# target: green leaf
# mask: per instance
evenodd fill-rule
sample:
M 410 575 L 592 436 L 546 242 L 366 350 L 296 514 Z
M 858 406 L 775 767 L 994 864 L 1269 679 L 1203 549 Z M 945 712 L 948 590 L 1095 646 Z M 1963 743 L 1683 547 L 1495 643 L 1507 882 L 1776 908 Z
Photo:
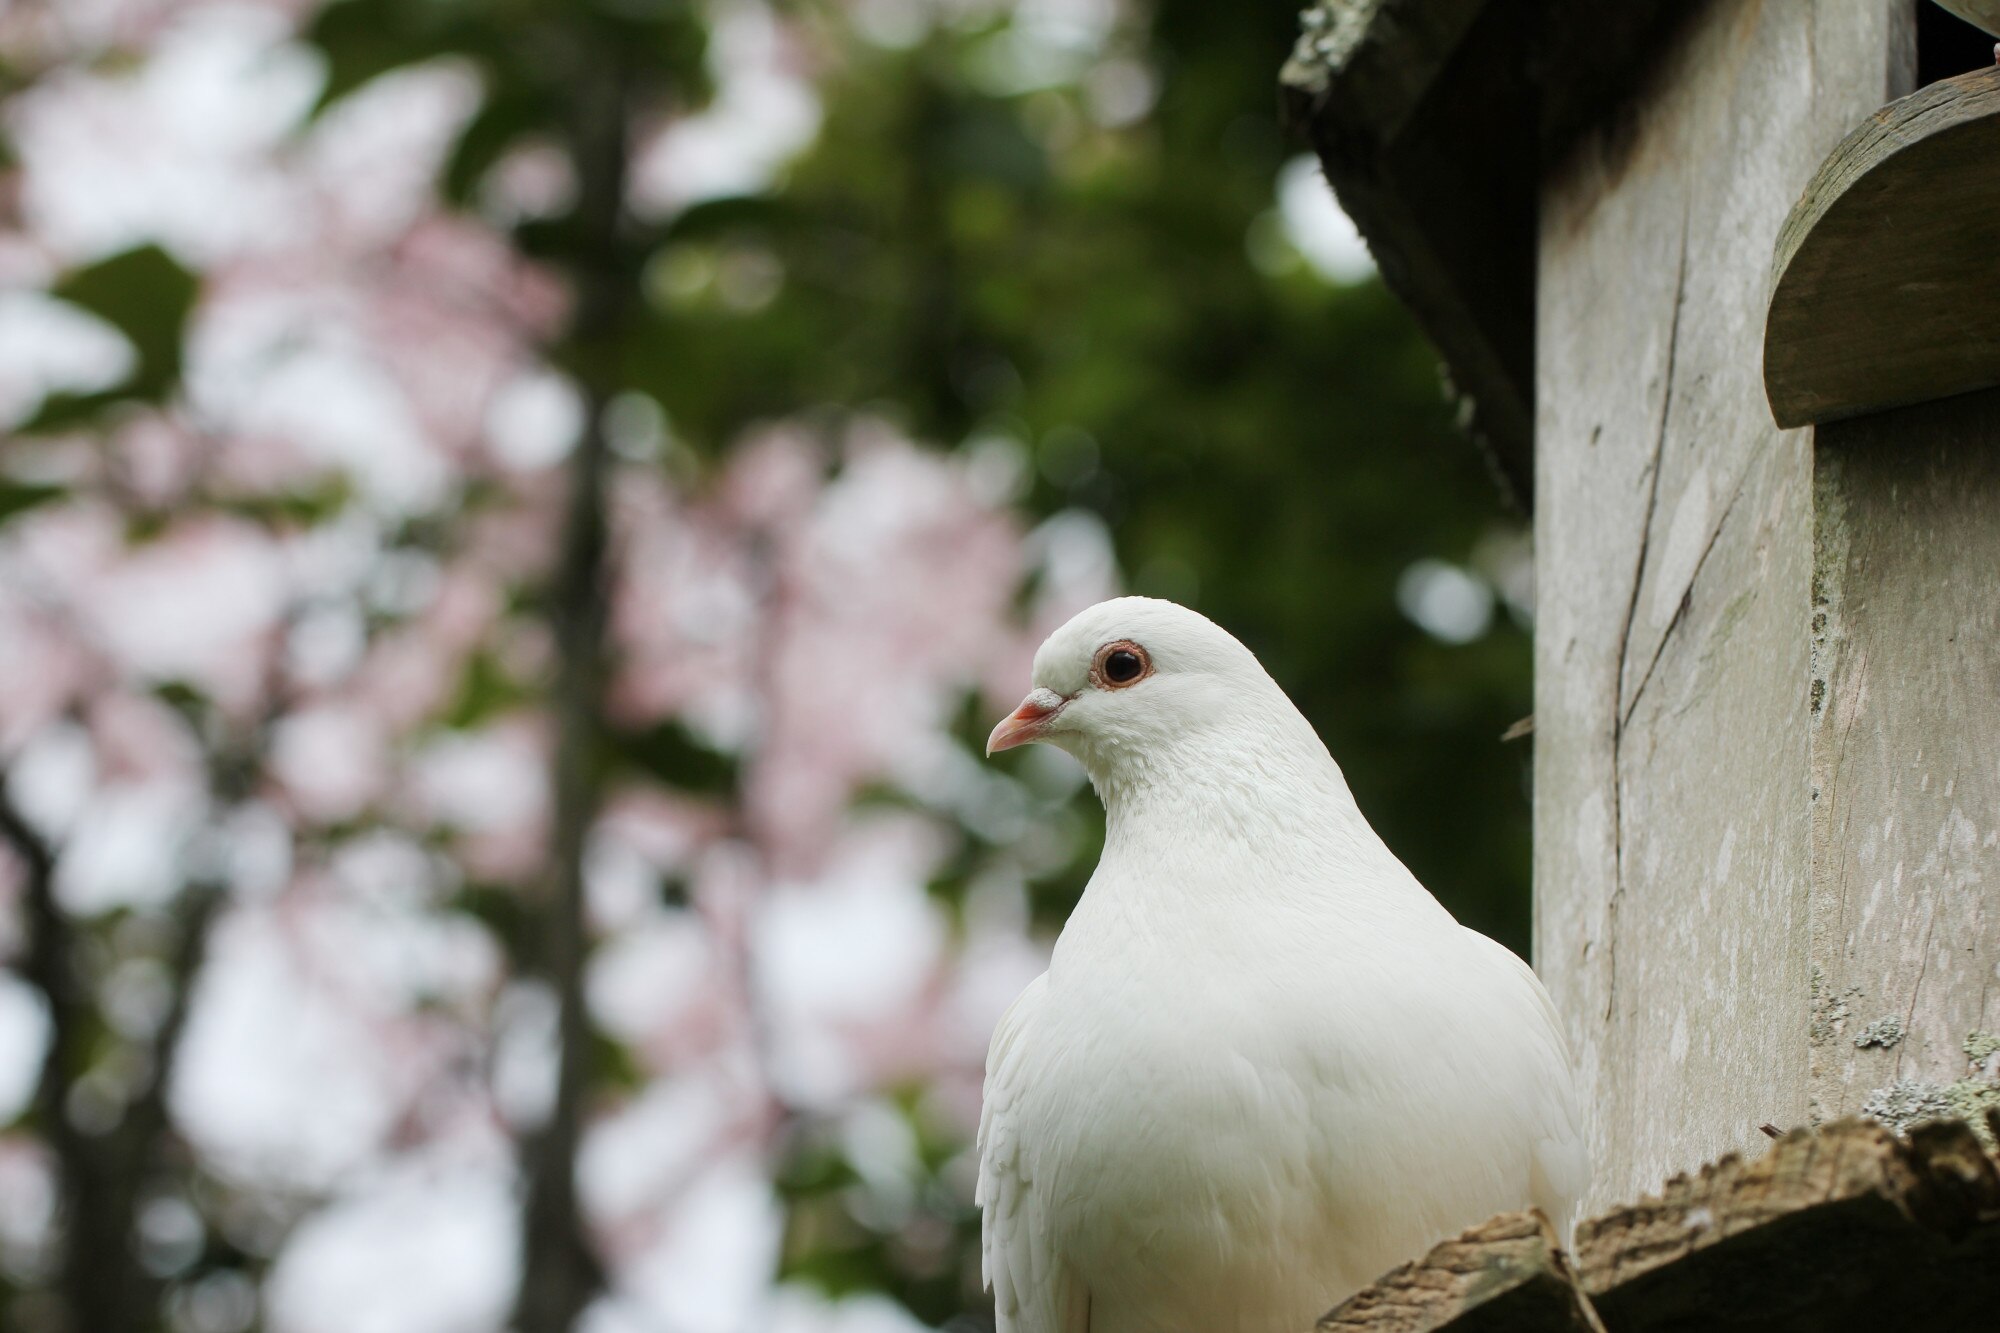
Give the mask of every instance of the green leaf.
M 710 240 L 744 231 L 769 232 L 792 222 L 794 211 L 783 198 L 767 195 L 725 196 L 696 203 L 678 214 L 664 231 L 664 239 L 669 241 Z
M 460 0 L 336 0 L 322 9 L 302 34 L 307 42 L 319 49 L 326 61 L 326 80 L 313 113 L 315 117 L 344 96 L 387 72 L 447 55 L 460 55 L 490 61 L 500 38 L 493 24 L 481 21 L 488 6 Z
M 209 700 L 201 690 L 186 681 L 175 679 L 160 682 L 152 688 L 153 696 L 192 722 L 198 722 L 209 706 Z
M 66 494 L 64 488 L 52 485 L 22 482 L 0 479 L 0 524 L 16 515 Z
M 398 13 L 395 0 L 338 0 L 322 9 L 302 35 L 322 52 L 327 64 L 326 78 L 314 114 L 387 71 L 423 60 L 436 53 L 432 44 L 417 39 Z
M 157 401 L 180 375 L 183 332 L 199 291 L 199 279 L 157 245 L 145 245 L 68 274 L 52 289 L 53 296 L 84 308 L 118 328 L 133 344 L 140 362 L 122 390 L 130 395 Z
M 594 1084 L 627 1094 L 636 1093 L 647 1083 L 646 1073 L 631 1050 L 593 1027 L 589 1037 L 589 1056 Z
M 466 667 L 457 693 L 443 718 L 445 726 L 456 729 L 472 728 L 501 713 L 527 702 L 532 696 L 531 691 L 507 673 L 490 654 L 481 652 L 473 655 Z
M 80 394 L 63 391 L 48 395 L 34 413 L 16 428 L 17 432 L 24 435 L 57 433 L 86 425 L 105 409 L 120 401 L 123 396 L 115 391 L 102 391 Z
M 677 723 L 668 720 L 642 732 L 622 732 L 612 735 L 611 744 L 618 757 L 646 774 L 680 791 L 715 795 L 733 790 L 737 780 L 736 758 L 703 745 Z
M 599 1 L 595 24 L 601 39 L 619 51 L 627 68 L 648 86 L 666 89 L 683 108 L 704 104 L 713 93 L 707 63 L 708 34 L 705 26 L 696 20 L 686 0 L 619 0 L 618 4 Z
M 518 965 L 530 963 L 537 958 L 540 939 L 537 918 L 518 892 L 508 886 L 485 883 L 471 883 L 461 888 L 450 901 L 449 906 L 481 922 L 499 941 L 510 959 Z
M 107 407 L 122 401 L 161 402 L 170 396 L 180 380 L 184 331 L 199 291 L 199 279 L 157 245 L 145 245 L 70 272 L 51 289 L 51 295 L 83 309 L 112 325 L 130 342 L 136 354 L 134 368 L 123 383 L 108 389 L 85 394 L 57 393 L 46 398 L 37 412 L 17 429 L 23 434 L 46 433 L 83 424 Z
M 555 110 L 546 99 L 529 89 L 496 87 L 480 110 L 466 126 L 444 168 L 442 188 L 447 198 L 457 205 L 465 205 L 493 165 L 522 138 L 534 132 L 552 132 L 556 129 Z
M 316 526 L 339 514 L 353 500 L 353 485 L 344 474 L 334 473 L 318 480 L 304 489 L 261 495 L 254 494 L 224 498 L 216 502 L 217 509 L 275 527 L 287 528 Z

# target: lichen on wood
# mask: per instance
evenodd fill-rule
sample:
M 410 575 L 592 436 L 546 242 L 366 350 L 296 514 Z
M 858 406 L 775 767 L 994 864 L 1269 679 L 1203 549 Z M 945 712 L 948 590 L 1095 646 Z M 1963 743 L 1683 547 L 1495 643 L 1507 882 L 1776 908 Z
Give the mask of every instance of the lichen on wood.
M 2000 1037 L 1974 1029 L 1960 1045 L 1968 1066 L 1964 1077 L 1948 1083 L 1906 1077 L 1871 1092 L 1860 1108 L 1862 1114 L 1903 1133 L 1933 1121 L 1961 1120 L 1967 1123 L 1989 1151 L 2000 1146 L 1995 1137 L 1994 1116 L 2000 1116 Z M 1893 1022 L 1900 1038 L 1901 1022 L 1892 1018 L 1877 1023 Z M 1856 1038 L 1857 1048 L 1865 1043 Z
M 1888 1014 L 1871 1021 L 1854 1040 L 1854 1045 L 1858 1048 L 1878 1047 L 1884 1049 L 1893 1048 L 1904 1037 L 1904 1021 L 1899 1015 Z
M 1810 967 L 1810 1012 L 1808 1036 L 1811 1045 L 1820 1045 L 1843 1033 L 1847 1021 L 1851 1016 L 1852 1004 L 1864 994 L 1859 986 L 1849 985 L 1836 994 L 1827 981 L 1824 970 L 1817 962 Z M 1815 667 L 1815 686 L 1821 684 Z
M 2000 605 L 1984 572 L 2000 564 L 2000 388 L 1816 427 L 1814 447 L 1813 676 L 1822 698 L 1809 723 L 1812 772 L 1812 958 L 1816 970 L 1809 1024 L 1812 1102 L 1830 1119 L 1859 1112 L 1901 1129 L 1949 1116 L 1983 1126 L 1985 1109 L 2000 1104 L 2000 1053 L 1992 979 L 2000 962 L 2000 921 L 1991 908 L 2000 880 L 2000 715 L 1991 707 L 2000 690 Z
M 1919 1125 L 1950 1118 L 1952 1105 L 1943 1085 L 1918 1079 L 1900 1079 L 1870 1093 L 1860 1106 L 1861 1114 L 1899 1132 L 1905 1132 Z
M 1300 13 L 1300 33 L 1282 77 L 1289 84 L 1304 88 L 1321 87 L 1345 65 L 1368 31 L 1370 23 L 1384 0 L 1320 0 Z

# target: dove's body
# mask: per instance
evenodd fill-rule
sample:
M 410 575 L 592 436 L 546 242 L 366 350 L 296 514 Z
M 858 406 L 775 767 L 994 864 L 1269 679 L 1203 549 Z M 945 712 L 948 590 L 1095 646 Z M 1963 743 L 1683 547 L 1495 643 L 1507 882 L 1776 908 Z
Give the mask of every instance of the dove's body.
M 1091 769 L 1110 819 L 1103 858 L 1042 976 L 1002 1020 L 989 1058 L 981 1176 L 987 1264 L 1002 1333 L 1299 1333 L 1351 1291 L 1442 1238 L 1501 1210 L 1535 1204 L 1565 1225 L 1584 1184 L 1585 1166 L 1572 1076 L 1553 1010 L 1529 970 L 1502 947 L 1457 925 L 1372 833 L 1312 729 L 1234 639 L 1182 609 L 1126 598 L 1081 637 L 1126 636 L 1154 649 L 1171 734 L 1104 713 L 1082 719 L 1070 743 Z M 1220 645 L 1173 646 L 1179 631 L 1219 636 Z

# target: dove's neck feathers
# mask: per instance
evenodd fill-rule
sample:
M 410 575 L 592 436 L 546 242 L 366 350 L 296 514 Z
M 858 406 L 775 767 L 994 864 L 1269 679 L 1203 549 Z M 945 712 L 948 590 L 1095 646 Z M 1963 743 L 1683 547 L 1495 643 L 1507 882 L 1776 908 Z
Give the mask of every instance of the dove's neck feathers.
M 1224 894 L 1246 909 L 1252 900 L 1306 899 L 1318 910 L 1342 905 L 1362 914 L 1441 911 L 1435 900 L 1406 871 L 1363 817 L 1336 762 L 1303 716 L 1266 676 L 1263 688 L 1247 694 L 1218 724 L 1100 746 L 1082 758 L 1107 813 L 1106 841 L 1101 866 L 1115 869 L 1093 879 L 1092 891 L 1165 896 Z M 1214 867 L 1227 867 L 1226 882 L 1214 875 Z

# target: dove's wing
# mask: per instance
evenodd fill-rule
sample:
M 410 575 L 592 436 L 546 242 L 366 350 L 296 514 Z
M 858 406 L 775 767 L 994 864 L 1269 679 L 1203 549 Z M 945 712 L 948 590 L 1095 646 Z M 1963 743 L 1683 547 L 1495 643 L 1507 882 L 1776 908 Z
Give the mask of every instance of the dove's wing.
M 1502 945 L 1476 932 L 1468 932 L 1480 947 L 1499 958 L 1520 980 L 1518 994 L 1530 1011 L 1520 1025 L 1521 1036 L 1534 1056 L 1516 1063 L 1513 1069 L 1528 1076 L 1528 1086 L 1519 1087 L 1516 1095 L 1532 1109 L 1532 1122 L 1540 1128 L 1533 1149 L 1530 1201 L 1549 1218 L 1565 1245 L 1569 1245 L 1589 1176 L 1588 1149 L 1571 1059 L 1561 1020 L 1549 996 L 1527 963 Z
M 984 1280 L 994 1295 L 997 1333 L 1089 1333 L 1088 1295 L 1063 1264 L 1052 1235 L 1046 1204 L 1031 1187 L 1032 1166 L 1022 1143 L 1023 1091 L 1035 1074 L 1028 1055 L 1035 1043 L 1027 1036 L 1044 1004 L 1046 975 L 1036 978 L 1013 1003 L 997 1025 L 989 1051 L 978 1139 L 980 1162 L 976 1199 L 982 1210 L 982 1264 Z

